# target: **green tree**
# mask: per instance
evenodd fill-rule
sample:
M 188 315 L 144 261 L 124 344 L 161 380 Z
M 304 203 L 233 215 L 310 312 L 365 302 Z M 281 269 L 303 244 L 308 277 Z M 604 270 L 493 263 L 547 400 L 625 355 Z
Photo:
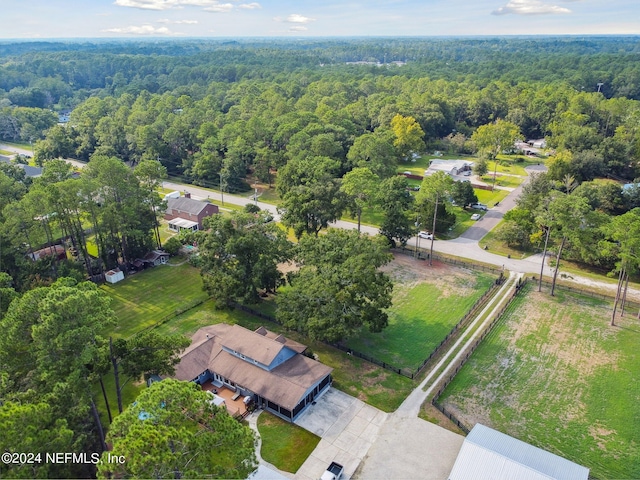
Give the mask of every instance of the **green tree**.
M 616 312 L 621 300 L 622 310 L 623 315 L 629 278 L 640 266 L 640 208 L 636 208 L 620 216 L 612 218 L 608 223 L 603 226 L 603 230 L 607 238 L 611 242 L 604 242 L 604 248 L 608 251 L 612 251 L 617 255 L 618 259 L 616 267 L 618 271 L 618 280 L 617 291 L 612 312 L 611 321 L 611 326 L 615 325 Z
M 419 123 L 411 116 L 406 117 L 399 114 L 396 114 L 391 121 L 391 128 L 395 135 L 394 144 L 402 159 L 407 160 L 409 156 L 412 152 L 424 151 L 425 147 L 424 138 L 424 133 Z
M 395 245 L 397 240 L 404 247 L 409 239 L 415 234 L 414 217 L 413 211 L 414 203 L 414 198 L 408 190 L 408 182 L 405 176 L 395 176 L 382 180 L 377 198 L 378 208 L 383 212 L 383 220 L 380 226 L 380 234 L 386 237 L 391 245 Z
M 317 235 L 322 228 L 326 228 L 328 224 L 340 218 L 347 205 L 347 199 L 345 195 L 340 189 L 340 180 L 325 176 L 323 180 L 305 185 L 299 185 L 293 188 L 283 196 L 278 210 L 281 214 L 282 225 L 293 229 L 294 233 L 298 239 L 305 233 Z
M 499 162 L 498 156 L 504 149 L 513 145 L 517 138 L 521 135 L 518 126 L 504 120 L 499 119 L 492 123 L 480 126 L 472 135 L 472 139 L 478 149 L 482 152 L 488 154 L 490 158 L 494 160 L 494 172 L 493 187 L 495 187 L 497 168 Z
M 357 137 L 347 154 L 347 159 L 353 167 L 367 167 L 380 178 L 385 178 L 393 176 L 395 174 L 397 162 L 395 149 L 390 141 L 384 135 L 377 133 L 366 133 Z
M 110 339 L 109 346 L 109 358 L 113 368 L 116 392 L 119 412 L 123 412 L 122 391 L 128 381 L 136 381 L 144 376 L 145 380 L 151 375 L 173 375 L 174 367 L 179 361 L 179 355 L 190 343 L 190 339 L 181 335 L 161 335 L 153 331 L 147 331 L 138 334 L 128 339 Z M 120 372 L 127 377 L 124 382 L 120 382 Z
M 281 277 L 277 264 L 287 259 L 289 247 L 284 231 L 272 222 L 267 222 L 264 214 L 235 213 L 231 216 L 216 215 L 207 219 L 208 230 L 200 244 L 201 272 L 205 288 L 220 308 L 231 306 L 235 301 L 254 303 L 259 299 L 258 290 L 274 291 Z
M 4 272 L 0 272 L 0 319 L 2 317 L 9 307 L 10 304 L 18 295 L 13 286 L 13 280 L 10 275 Z
M 456 202 L 456 204 L 462 207 L 478 202 L 478 198 L 470 182 L 461 181 L 459 182 L 454 182 L 451 189 L 451 196 L 452 200 Z
M 166 240 L 163 247 L 166 252 L 173 256 L 177 255 L 182 247 L 182 243 L 177 236 L 173 236 Z
M 488 163 L 486 159 L 487 158 L 482 157 L 480 158 L 479 158 L 477 162 L 475 162 L 473 169 L 473 173 L 479 177 L 484 176 L 488 171 Z
M 372 238 L 354 231 L 329 229 L 326 234 L 318 237 L 304 236 L 300 241 L 296 259 L 303 267 L 290 278 L 291 284 L 280 293 L 278 304 L 277 317 L 286 326 L 318 340 L 336 342 L 355 334 L 364 326 L 374 332 L 381 332 L 388 324 L 387 308 L 391 305 L 392 284 L 388 276 L 377 269 L 391 260 L 385 240 L 381 237 Z
M 51 418 L 64 419 L 68 428 L 73 432 L 72 451 L 88 451 L 98 452 L 105 448 L 102 427 L 95 403 L 92 389 L 101 348 L 105 342 L 99 334 L 114 323 L 114 314 L 109 306 L 111 299 L 93 283 L 85 282 L 80 283 L 68 278 L 61 278 L 49 287 L 42 287 L 31 290 L 12 302 L 0 325 L 5 333 L 0 339 L 0 366 L 13 386 L 11 394 L 29 404 L 44 402 L 51 406 Z M 69 465 L 62 476 L 80 477 L 91 474 L 83 465 Z
M 555 232 L 560 241 L 556 251 L 555 271 L 554 272 L 551 290 L 551 295 L 554 295 L 556 282 L 563 250 L 567 241 L 579 242 L 582 234 L 587 230 L 588 224 L 588 214 L 591 210 L 588 204 L 584 198 L 567 195 L 559 192 L 549 203 L 548 208 L 549 222 L 544 222 L 551 225 L 546 228 L 553 228 L 552 235 Z
M 364 167 L 357 167 L 349 172 L 343 177 L 340 189 L 347 195 L 353 206 L 351 207 L 355 212 L 358 222 L 358 232 L 360 232 L 361 222 L 361 215 L 364 208 L 372 206 L 374 201 L 379 182 L 379 178 L 368 168 Z
M 167 169 L 159 161 L 146 159 L 138 163 L 134 169 L 134 173 L 140 183 L 140 187 L 147 197 L 146 201 L 150 210 L 150 214 L 154 220 L 153 223 L 156 244 L 160 249 L 162 246 L 160 235 L 160 226 L 159 217 L 163 215 L 166 205 L 158 193 L 158 189 L 161 187 L 163 179 L 167 178 Z
M 98 478 L 122 478 L 126 477 L 141 478 L 246 478 L 257 466 L 255 454 L 255 437 L 251 429 L 231 417 L 224 408 L 213 405 L 210 394 L 201 390 L 200 385 L 168 379 L 153 384 L 139 395 L 134 404 L 129 406 L 112 424 L 107 438 L 112 445 L 112 451 L 103 453 L 103 462 L 98 465 Z M 126 462 L 116 464 L 106 460 L 108 454 L 126 457 Z
M 416 205 L 418 212 L 418 217 L 424 219 L 432 219 L 432 225 L 433 235 L 430 249 L 429 264 L 432 265 L 433 251 L 433 245 L 436 232 L 448 228 L 455 220 L 455 215 L 448 212 L 446 206 L 446 201 L 450 196 L 453 189 L 454 181 L 450 176 L 443 172 L 439 171 L 432 175 L 424 177 L 420 190 L 416 197 Z M 440 217 L 440 223 L 437 222 Z
M 28 452 L 39 455 L 39 461 L 31 463 L 13 463 L 1 462 L 0 467 L 0 475 L 4 478 L 55 478 L 68 476 L 70 472 L 63 467 L 46 461 L 46 455 L 61 452 L 74 451 L 73 438 L 74 432 L 69 429 L 65 419 L 56 417 L 51 406 L 44 402 L 34 403 L 18 403 L 10 401 L 0 404 L 0 451 L 19 454 Z

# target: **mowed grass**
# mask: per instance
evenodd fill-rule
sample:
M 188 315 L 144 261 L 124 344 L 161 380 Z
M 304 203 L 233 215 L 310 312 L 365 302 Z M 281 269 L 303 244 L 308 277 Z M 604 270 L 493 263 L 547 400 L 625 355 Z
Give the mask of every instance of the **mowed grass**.
M 108 294 L 113 300 L 111 307 L 116 312 L 117 325 L 111 329 L 110 334 L 117 337 L 128 337 L 158 322 L 164 318 L 197 302 L 206 299 L 207 295 L 203 290 L 199 270 L 187 264 L 177 266 L 157 266 L 127 277 L 122 281 L 116 284 L 103 284 L 100 288 Z
M 415 381 L 356 358 L 327 345 L 317 342 L 312 342 L 308 339 L 277 324 L 266 321 L 237 309 L 231 310 L 218 310 L 210 299 L 202 304 L 155 327 L 156 331 L 163 334 L 182 334 L 191 337 L 200 327 L 220 323 L 237 324 L 249 329 L 254 330 L 261 326 L 275 332 L 281 333 L 308 346 L 310 351 L 317 355 L 319 361 L 333 368 L 334 386 L 388 413 L 396 409 L 416 385 Z M 271 310 L 272 306 L 266 309 Z
M 539 292 L 529 283 L 526 294 L 515 300 L 504 318 L 485 340 L 445 391 L 440 401 L 469 427 L 479 422 L 590 468 L 593 476 L 600 479 L 640 479 L 640 389 L 638 377 L 640 370 L 640 323 L 633 313 L 617 321 L 617 327 L 609 326 L 611 305 L 593 299 L 571 295 L 560 290 L 555 298 Z
M 263 459 L 272 464 L 281 470 L 292 473 L 296 472 L 319 443 L 320 437 L 294 424 L 285 421 L 265 411 L 258 416 L 257 425 L 262 441 L 261 454 Z
M 416 369 L 434 350 L 471 307 L 493 283 L 494 277 L 485 274 L 459 269 L 447 269 L 436 272 L 432 278 L 422 278 L 417 285 L 413 278 L 403 282 L 396 273 L 391 273 L 395 278 L 393 300 L 393 306 L 388 310 L 389 326 L 379 333 L 372 333 L 365 329 L 346 343 L 349 347 L 399 368 Z M 427 270 L 425 262 L 418 262 Z

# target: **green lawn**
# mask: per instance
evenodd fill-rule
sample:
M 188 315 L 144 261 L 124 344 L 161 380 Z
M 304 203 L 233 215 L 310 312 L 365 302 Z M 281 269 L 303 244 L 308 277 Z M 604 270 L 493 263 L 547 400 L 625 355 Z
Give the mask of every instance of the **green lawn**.
M 496 179 L 495 186 L 498 187 L 516 188 L 518 186 L 524 181 L 525 177 L 521 176 L 502 175 L 499 171 L 496 175 Z M 493 172 L 492 170 L 486 175 L 481 177 L 481 181 L 489 185 L 493 185 Z
M 594 299 L 571 295 L 560 290 L 555 298 L 537 292 L 530 283 L 526 293 L 514 301 L 504 318 L 479 347 L 446 390 L 440 400 L 450 410 L 469 426 L 479 422 L 588 467 L 595 478 L 640 478 L 640 390 L 638 386 L 640 327 L 634 315 L 619 319 L 615 328 L 609 325 L 611 305 Z
M 430 279 L 417 285 L 411 283 L 405 284 L 395 282 L 394 286 L 393 305 L 389 310 L 389 326 L 380 333 L 374 333 L 364 330 L 346 343 L 349 347 L 400 368 L 416 369 L 442 341 L 456 323 L 460 320 L 483 293 L 492 285 L 494 277 L 476 272 L 469 272 L 455 269 L 455 273 L 446 273 L 438 272 L 438 278 Z
M 533 254 L 538 250 L 533 248 L 527 249 L 521 249 L 509 246 L 505 243 L 497 239 L 495 233 L 498 228 L 502 225 L 503 221 L 501 221 L 494 229 L 487 233 L 478 243 L 483 246 L 486 245 L 491 252 L 503 256 L 510 256 L 513 258 L 524 258 Z
M 285 421 L 265 411 L 258 416 L 257 425 L 262 441 L 261 455 L 264 460 L 272 464 L 281 470 L 292 473 L 296 472 L 319 443 L 320 437 L 296 425 Z
M 508 173 L 516 175 L 527 176 L 527 172 L 525 171 L 525 167 L 532 165 L 544 164 L 545 159 L 536 157 L 532 158 L 521 155 L 506 155 L 502 154 L 497 156 L 500 161 L 496 172 L 503 173 Z M 488 161 L 488 171 L 493 172 L 495 165 L 493 161 Z
M 500 202 L 509 195 L 510 191 L 500 190 L 496 190 L 492 191 L 488 190 L 477 189 L 473 190 L 478 198 L 478 202 L 486 205 L 489 207 L 493 207 L 496 202 Z
M 202 289 L 202 283 L 199 270 L 187 264 L 179 266 L 162 266 L 154 267 L 127 277 L 123 281 L 113 285 L 105 283 L 100 288 L 107 293 L 113 299 L 112 307 L 116 313 L 117 321 L 116 327 L 111 330 L 110 334 L 119 337 L 128 337 L 135 333 L 156 323 L 167 316 L 196 302 L 207 298 L 207 294 Z

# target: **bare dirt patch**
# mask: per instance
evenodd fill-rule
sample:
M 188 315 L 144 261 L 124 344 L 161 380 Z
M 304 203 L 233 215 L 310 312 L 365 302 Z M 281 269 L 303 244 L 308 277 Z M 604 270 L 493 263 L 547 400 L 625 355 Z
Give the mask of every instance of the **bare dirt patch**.
M 439 289 L 442 297 L 448 297 L 454 295 L 464 297 L 472 294 L 476 280 L 471 271 L 457 266 L 452 266 L 436 260 L 431 266 L 424 260 L 417 259 L 408 255 L 396 254 L 390 263 L 382 267 L 381 271 L 387 273 L 397 287 L 397 293 L 402 294 L 403 290 L 408 290 L 422 283 L 428 283 Z

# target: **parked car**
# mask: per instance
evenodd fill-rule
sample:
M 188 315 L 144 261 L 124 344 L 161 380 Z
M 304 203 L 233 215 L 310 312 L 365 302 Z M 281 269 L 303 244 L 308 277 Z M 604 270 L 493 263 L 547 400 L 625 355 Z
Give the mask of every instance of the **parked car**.
M 480 203 L 470 204 L 470 208 L 480 210 L 487 211 L 488 209 L 487 205 Z
M 470 176 L 472 175 L 472 171 L 470 170 L 468 170 L 464 172 L 463 175 L 466 176 Z
M 403 175 L 412 175 L 414 174 L 410 171 L 405 171 L 404 170 Z
M 339 480 L 341 477 L 344 469 L 343 466 L 335 462 L 332 462 L 327 469 L 321 476 L 321 480 Z
M 417 236 L 421 238 L 430 240 L 433 239 L 433 234 L 429 233 L 431 232 L 424 231 L 420 231 Z
M 476 213 L 471 216 L 471 220 L 478 221 L 476 220 L 480 220 L 481 216 L 480 214 Z

